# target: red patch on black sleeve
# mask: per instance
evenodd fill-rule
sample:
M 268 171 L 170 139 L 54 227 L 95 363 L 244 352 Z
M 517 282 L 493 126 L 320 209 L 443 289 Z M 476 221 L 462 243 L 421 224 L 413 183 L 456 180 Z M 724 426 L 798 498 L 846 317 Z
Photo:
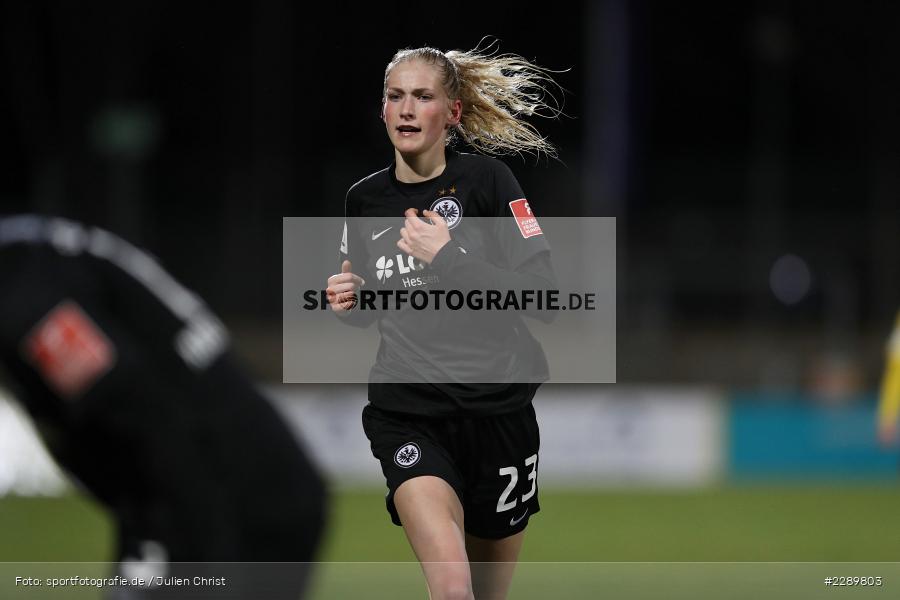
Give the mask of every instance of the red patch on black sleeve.
M 542 235 L 542 230 L 536 218 L 533 214 L 527 200 L 523 198 L 508 203 L 523 237 L 527 238 L 539 235 Z
M 38 372 L 50 388 L 66 399 L 74 399 L 84 394 L 115 364 L 115 349 L 112 343 L 99 327 L 75 302 L 67 300 L 58 305 L 39 322 L 23 340 L 22 350 L 25 358 Z

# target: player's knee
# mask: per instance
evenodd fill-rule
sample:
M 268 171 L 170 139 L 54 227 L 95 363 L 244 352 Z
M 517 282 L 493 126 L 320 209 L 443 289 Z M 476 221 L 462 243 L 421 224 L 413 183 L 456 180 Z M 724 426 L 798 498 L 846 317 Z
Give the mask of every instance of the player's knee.
M 473 600 L 474 596 L 473 589 L 470 582 L 464 579 L 446 581 L 436 586 L 432 586 L 431 595 L 432 600 Z

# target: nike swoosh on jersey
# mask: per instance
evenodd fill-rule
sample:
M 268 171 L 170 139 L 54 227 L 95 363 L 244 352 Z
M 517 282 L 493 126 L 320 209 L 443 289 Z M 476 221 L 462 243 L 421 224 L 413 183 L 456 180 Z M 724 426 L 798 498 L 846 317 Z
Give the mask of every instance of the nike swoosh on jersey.
M 388 227 L 388 228 L 376 234 L 373 230 L 372 237 L 372 241 L 376 240 L 391 229 L 394 227 Z
M 517 519 L 515 517 L 511 518 L 510 522 L 510 526 L 514 526 L 523 520 L 528 513 L 530 509 L 526 508 L 525 512 Z

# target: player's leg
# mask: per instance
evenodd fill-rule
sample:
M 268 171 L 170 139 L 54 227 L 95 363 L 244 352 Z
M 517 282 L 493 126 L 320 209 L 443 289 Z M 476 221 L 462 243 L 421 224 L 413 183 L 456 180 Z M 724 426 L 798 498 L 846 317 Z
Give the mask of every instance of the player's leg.
M 525 531 L 499 540 L 480 538 L 470 534 L 466 534 L 466 548 L 470 563 L 472 582 L 475 597 L 479 600 L 504 600 L 507 596 L 521 548 Z
M 389 489 L 386 506 L 394 524 L 403 527 L 415 554 L 422 564 L 432 599 L 458 598 L 472 599 L 471 579 L 465 551 L 464 514 L 462 506 L 462 479 L 448 446 L 447 431 L 452 428 L 448 421 L 417 417 L 379 409 L 369 404 L 363 411 L 363 427 L 371 443 L 373 455 L 379 459 Z
M 467 561 L 463 509 L 456 493 L 448 483 L 439 477 L 421 476 L 406 481 L 398 487 L 394 495 L 394 503 L 405 532 L 415 554 L 422 565 L 432 600 L 473 599 L 472 582 Z
M 509 590 L 530 517 L 539 512 L 537 477 L 539 445 L 539 431 L 533 406 L 528 405 L 514 412 L 478 419 L 471 419 L 460 433 L 467 450 L 461 469 L 470 474 L 465 483 L 466 542 L 475 596 L 478 600 L 487 599 L 494 600 L 505 599 Z

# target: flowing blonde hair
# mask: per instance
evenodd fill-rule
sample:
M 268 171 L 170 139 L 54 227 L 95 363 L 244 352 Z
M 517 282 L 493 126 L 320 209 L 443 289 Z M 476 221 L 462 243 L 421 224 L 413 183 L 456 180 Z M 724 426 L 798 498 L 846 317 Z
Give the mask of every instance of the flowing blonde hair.
M 444 89 L 451 102 L 460 99 L 463 107 L 460 123 L 452 128 L 448 140 L 448 144 L 458 136 L 479 152 L 491 155 L 530 153 L 557 156 L 556 147 L 540 134 L 535 127 L 520 118 L 526 116 L 556 118 L 564 114 L 559 100 L 550 90 L 558 90 L 561 98 L 565 90 L 549 75 L 557 72 L 540 67 L 516 54 L 497 54 L 492 42 L 482 49 L 480 44 L 470 51 L 453 50 L 446 53 L 431 47 L 399 50 L 394 56 L 385 69 L 383 97 L 386 93 L 387 81 L 391 70 L 400 63 L 417 59 L 438 69 Z

